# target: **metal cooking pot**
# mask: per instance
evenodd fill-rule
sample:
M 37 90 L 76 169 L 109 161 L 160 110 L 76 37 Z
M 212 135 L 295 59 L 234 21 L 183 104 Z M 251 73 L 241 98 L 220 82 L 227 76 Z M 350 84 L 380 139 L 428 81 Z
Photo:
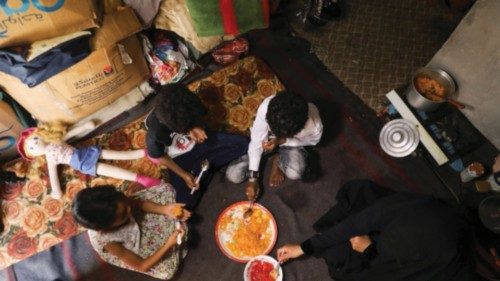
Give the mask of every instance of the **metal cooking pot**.
M 443 70 L 435 68 L 429 68 L 425 67 L 417 70 L 413 76 L 411 85 L 408 88 L 406 92 L 406 97 L 409 104 L 416 109 L 424 111 L 432 111 L 437 109 L 442 103 L 446 102 L 447 98 L 451 96 L 455 93 L 455 85 L 454 81 L 448 73 Z M 445 93 L 443 98 L 439 100 L 432 100 L 428 98 L 418 91 L 416 85 L 416 80 L 420 77 L 425 77 L 430 78 L 438 82 L 445 89 Z

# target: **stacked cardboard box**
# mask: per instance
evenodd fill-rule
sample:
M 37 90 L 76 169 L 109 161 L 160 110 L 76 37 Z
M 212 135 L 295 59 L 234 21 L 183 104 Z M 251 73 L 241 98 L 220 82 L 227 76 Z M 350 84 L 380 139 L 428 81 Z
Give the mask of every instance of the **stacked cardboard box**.
M 98 4 L 98 0 L 39 0 L 35 1 L 23 0 L 21 1 L 0 1 L 0 47 L 13 46 L 30 43 L 40 40 L 59 36 L 99 26 L 101 17 L 100 13 L 101 9 Z
M 0 85 L 18 102 L 24 107 L 37 119 L 44 122 L 59 121 L 74 123 L 108 105 L 138 86 L 148 77 L 149 71 L 143 56 L 141 43 L 135 34 L 141 30 L 141 25 L 131 8 L 126 8 L 104 15 L 101 27 L 96 29 L 92 40 L 93 52 L 85 59 L 34 87 L 30 88 L 14 77 L 0 72 Z M 77 13 L 83 13 L 78 9 L 81 3 L 85 2 L 89 4 L 94 1 L 75 1 L 67 0 L 62 2 L 61 10 L 66 11 L 62 18 L 71 18 Z M 54 28 L 58 26 L 53 14 L 47 12 L 45 17 L 51 19 L 51 24 Z M 88 15 L 97 13 L 88 13 Z

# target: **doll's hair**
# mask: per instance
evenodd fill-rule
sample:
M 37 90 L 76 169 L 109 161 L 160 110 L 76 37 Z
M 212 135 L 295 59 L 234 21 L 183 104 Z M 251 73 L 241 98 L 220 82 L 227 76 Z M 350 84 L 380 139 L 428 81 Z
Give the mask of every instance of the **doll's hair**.
M 64 137 L 67 133 L 67 131 L 68 125 L 62 122 L 59 121 L 48 123 L 42 123 L 38 124 L 37 129 L 32 133 L 40 137 L 45 141 L 49 143 L 59 143 L 63 141 Z
M 28 179 L 32 180 L 36 180 L 40 179 L 45 172 L 44 173 L 44 168 L 46 164 L 46 162 L 45 157 L 34 157 L 34 160 L 30 162 L 27 173 L 26 175 Z
M 62 122 L 56 121 L 58 122 L 46 123 L 40 123 L 32 133 L 28 136 L 26 136 L 22 143 L 23 147 L 23 153 L 26 153 L 31 159 L 31 156 L 27 153 L 26 144 L 25 140 L 33 136 L 38 136 L 43 140 L 48 143 L 59 143 L 63 142 L 64 137 L 67 132 L 67 125 Z M 45 157 L 33 157 L 32 156 L 33 160 L 30 165 L 26 175 L 30 180 L 39 179 L 43 174 L 43 168 L 46 163 Z
M 95 230 L 105 230 L 109 229 L 116 219 L 116 215 L 118 203 L 126 201 L 126 196 L 122 193 L 116 190 L 113 186 L 106 185 L 83 189 L 76 194 L 72 207 L 72 214 L 75 220 L 84 227 Z

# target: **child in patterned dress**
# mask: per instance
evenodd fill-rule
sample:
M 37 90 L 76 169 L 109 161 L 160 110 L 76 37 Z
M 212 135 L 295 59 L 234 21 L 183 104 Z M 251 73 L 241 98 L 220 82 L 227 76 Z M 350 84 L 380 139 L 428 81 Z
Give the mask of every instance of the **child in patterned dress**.
M 171 185 L 163 182 L 160 185 L 134 193 L 134 198 L 129 198 L 111 186 L 102 186 L 84 189 L 77 194 L 72 205 L 72 213 L 76 221 L 85 227 L 90 229 L 88 233 L 93 247 L 100 257 L 107 262 L 120 267 L 141 272 L 160 279 L 167 280 L 173 277 L 187 252 L 181 243 L 185 240 L 186 226 L 175 222 L 185 221 L 190 217 L 191 213 L 183 208 L 184 204 L 175 203 L 175 193 Z

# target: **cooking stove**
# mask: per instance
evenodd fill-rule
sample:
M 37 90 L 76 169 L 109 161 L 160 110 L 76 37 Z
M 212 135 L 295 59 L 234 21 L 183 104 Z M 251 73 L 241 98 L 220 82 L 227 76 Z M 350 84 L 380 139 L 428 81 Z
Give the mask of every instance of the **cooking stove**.
M 426 112 L 415 109 L 408 104 L 404 96 L 402 99 L 419 121 L 429 133 L 432 138 L 449 160 L 448 164 L 456 171 L 461 171 L 464 167 L 461 158 L 483 144 L 486 140 L 485 138 L 458 109 L 448 103 L 444 103 L 434 111 L 430 112 Z M 398 112 L 391 103 L 388 108 L 388 113 L 390 118 L 401 118 Z
M 436 110 L 432 112 L 425 112 L 412 109 L 420 120 L 422 124 L 431 134 L 431 135 L 451 161 L 461 157 L 469 153 L 484 143 L 486 139 L 470 122 L 460 111 L 448 103 L 442 105 Z

